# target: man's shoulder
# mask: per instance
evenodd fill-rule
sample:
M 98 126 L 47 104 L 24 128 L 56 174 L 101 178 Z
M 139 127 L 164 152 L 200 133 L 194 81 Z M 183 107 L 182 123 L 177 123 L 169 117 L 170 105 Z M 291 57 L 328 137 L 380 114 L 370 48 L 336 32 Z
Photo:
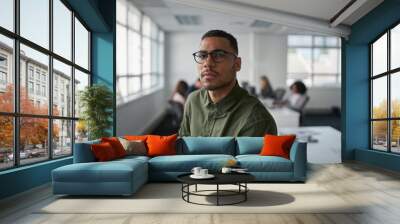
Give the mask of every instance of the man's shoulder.
M 268 110 L 258 98 L 252 95 L 248 94 L 242 98 L 242 105 L 245 109 L 245 110 L 249 111 L 250 114 L 254 119 L 262 117 L 267 119 L 271 116 Z
M 242 99 L 242 103 L 243 101 L 247 106 L 251 106 L 260 108 L 264 108 L 265 110 L 265 108 L 260 100 L 256 97 L 247 93 L 247 94 L 244 95 Z

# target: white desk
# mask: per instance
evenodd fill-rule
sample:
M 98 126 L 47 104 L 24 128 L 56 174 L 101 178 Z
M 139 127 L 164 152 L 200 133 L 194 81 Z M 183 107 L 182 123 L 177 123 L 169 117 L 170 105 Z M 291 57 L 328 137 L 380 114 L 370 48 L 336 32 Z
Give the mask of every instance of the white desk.
M 313 126 L 311 127 L 283 128 L 279 130 L 279 135 L 295 134 L 299 140 L 303 140 L 307 141 L 310 135 L 312 139 L 318 140 L 316 142 L 307 142 L 307 161 L 310 163 L 329 164 L 342 162 L 341 157 L 341 132 L 329 126 Z
M 280 108 L 267 108 L 268 110 L 274 118 L 277 125 L 278 131 L 282 130 L 281 129 L 281 128 L 292 127 L 299 127 L 299 125 L 300 113 L 292 110 L 288 108 L 284 107 Z
M 286 107 L 274 107 L 273 104 L 273 100 L 271 99 L 260 99 L 260 100 L 274 118 L 277 125 L 278 131 L 282 128 L 291 127 L 299 127 L 300 115 L 300 113 L 290 109 Z

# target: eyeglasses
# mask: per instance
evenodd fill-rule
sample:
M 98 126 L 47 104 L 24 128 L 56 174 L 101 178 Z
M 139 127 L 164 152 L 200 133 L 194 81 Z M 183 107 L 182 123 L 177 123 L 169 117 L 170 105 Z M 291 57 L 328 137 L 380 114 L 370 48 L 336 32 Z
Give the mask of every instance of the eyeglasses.
M 197 63 L 202 64 L 207 60 L 208 56 L 209 55 L 210 55 L 213 61 L 217 63 L 221 62 L 227 59 L 229 55 L 233 55 L 236 59 L 237 55 L 236 54 L 222 50 L 218 49 L 220 50 L 216 50 L 209 52 L 203 51 L 199 51 L 192 54 L 194 58 L 194 59 Z

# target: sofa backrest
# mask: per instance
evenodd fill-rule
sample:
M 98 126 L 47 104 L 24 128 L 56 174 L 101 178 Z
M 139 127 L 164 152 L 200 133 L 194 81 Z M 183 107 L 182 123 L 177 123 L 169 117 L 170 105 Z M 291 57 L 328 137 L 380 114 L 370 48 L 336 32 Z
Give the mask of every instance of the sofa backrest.
M 95 162 L 96 160 L 92 151 L 91 150 L 91 145 L 100 143 L 100 140 L 94 140 L 92 141 L 88 141 L 80 143 L 75 143 L 73 157 L 73 163 L 80 163 L 91 162 Z
M 263 146 L 264 137 L 236 137 L 236 155 L 251 154 L 258 154 L 260 153 Z
M 177 154 L 187 154 L 191 155 L 196 154 L 220 154 L 235 155 L 235 137 L 183 137 L 178 140 L 177 145 Z

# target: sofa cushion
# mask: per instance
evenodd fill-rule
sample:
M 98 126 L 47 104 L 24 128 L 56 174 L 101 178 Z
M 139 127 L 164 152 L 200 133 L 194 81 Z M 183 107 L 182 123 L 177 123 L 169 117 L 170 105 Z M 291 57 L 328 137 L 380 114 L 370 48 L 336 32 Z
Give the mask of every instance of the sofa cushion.
M 87 163 L 79 163 L 67 165 L 53 170 L 53 181 L 64 182 L 127 182 L 132 181 L 133 172 L 141 172 L 148 169 L 143 169 L 143 166 L 147 166 L 146 162 L 139 160 L 132 160 L 128 162 L 120 161 L 116 160 L 116 161 L 103 162 Z
M 183 137 L 178 141 L 177 150 L 178 148 L 177 154 L 191 155 L 208 154 L 219 154 L 234 155 L 235 151 L 235 142 L 233 137 L 211 137 L 213 138 L 207 137 Z
M 147 139 L 147 135 L 136 136 L 132 135 L 125 135 L 124 138 L 131 141 L 134 140 L 146 141 Z
M 296 136 L 294 135 L 279 136 L 271 135 L 265 135 L 264 138 L 264 144 L 262 149 L 260 153 L 261 156 L 278 156 L 283 157 L 287 159 L 290 159 L 290 150 L 292 145 L 296 138 Z
M 247 168 L 249 172 L 292 172 L 293 170 L 293 163 L 289 160 L 282 157 L 275 156 L 271 156 L 249 155 L 239 155 L 235 157 L 238 161 L 241 168 Z
M 145 156 L 131 155 L 130 156 L 126 156 L 126 157 L 111 161 L 113 162 L 130 163 L 137 163 L 133 161 L 141 161 L 147 163 L 150 158 L 150 157 Z
M 104 142 L 97 144 L 93 144 L 91 145 L 91 149 L 96 159 L 96 161 L 100 161 L 100 162 L 113 160 L 118 158 L 118 157 L 115 152 L 115 151 L 110 143 L 106 142 Z
M 114 150 L 115 154 L 117 158 L 121 158 L 125 156 L 126 156 L 126 152 L 124 148 L 117 137 L 104 137 L 100 139 L 103 142 L 107 142 L 111 145 Z
M 136 140 L 128 140 L 120 137 L 118 138 L 123 147 L 126 152 L 126 155 L 137 155 L 146 156 L 147 154 L 147 150 L 146 145 L 144 141 Z
M 236 151 L 236 155 L 251 154 L 259 154 L 263 146 L 263 142 L 264 138 L 262 137 L 238 137 L 236 138 L 237 144 Z
M 156 156 L 171 155 L 175 155 L 176 153 L 176 146 L 177 134 L 172 134 L 174 135 L 166 136 L 152 135 L 148 135 L 146 142 L 147 142 L 148 152 L 148 156 L 152 157 Z
M 186 155 L 164 156 L 154 157 L 149 160 L 149 170 L 153 172 L 156 171 L 171 172 L 169 171 L 180 172 L 191 172 L 192 167 L 202 167 L 208 169 L 212 172 L 218 171 L 226 164 L 229 159 L 236 159 L 230 155 L 223 155 L 207 154 L 205 155 Z

